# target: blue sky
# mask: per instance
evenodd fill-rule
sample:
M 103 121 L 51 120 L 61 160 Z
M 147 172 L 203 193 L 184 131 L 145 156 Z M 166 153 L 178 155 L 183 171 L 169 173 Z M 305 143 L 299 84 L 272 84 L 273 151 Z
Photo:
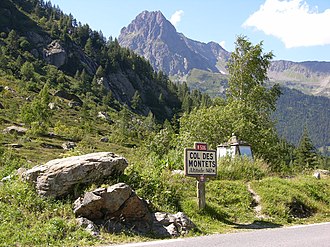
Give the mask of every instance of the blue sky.
M 161 11 L 168 20 L 175 26 L 177 31 L 182 33 L 188 38 L 206 43 L 212 41 L 219 43 L 228 51 L 234 50 L 236 35 L 246 35 L 253 44 L 263 41 L 264 52 L 273 51 L 276 60 L 305 61 L 330 61 L 330 0 L 209 0 L 92 0 L 50 0 L 53 4 L 60 7 L 64 13 L 71 14 L 83 24 L 87 23 L 94 30 L 101 30 L 105 37 L 118 37 L 121 29 L 126 26 L 140 13 L 145 10 L 152 11 Z

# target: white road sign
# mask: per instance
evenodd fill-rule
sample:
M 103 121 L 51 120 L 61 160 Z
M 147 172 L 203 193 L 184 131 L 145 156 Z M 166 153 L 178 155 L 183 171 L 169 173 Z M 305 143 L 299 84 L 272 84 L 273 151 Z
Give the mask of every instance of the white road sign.
M 214 150 L 203 150 L 191 149 L 185 148 L 185 165 L 184 167 L 186 176 L 198 176 L 202 175 L 207 176 L 216 176 L 217 174 L 217 168 L 216 151 Z

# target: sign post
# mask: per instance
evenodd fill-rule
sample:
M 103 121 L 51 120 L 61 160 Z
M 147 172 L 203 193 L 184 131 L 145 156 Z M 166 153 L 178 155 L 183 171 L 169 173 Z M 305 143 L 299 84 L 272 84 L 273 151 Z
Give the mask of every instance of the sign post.
M 205 182 L 207 177 L 215 176 L 217 175 L 217 171 L 216 150 L 207 150 L 207 143 L 199 143 L 195 142 L 194 149 L 185 148 L 185 163 L 184 167 L 185 175 L 188 176 L 196 177 L 197 181 L 197 193 L 198 203 L 199 209 L 204 209 L 206 204 L 205 195 Z

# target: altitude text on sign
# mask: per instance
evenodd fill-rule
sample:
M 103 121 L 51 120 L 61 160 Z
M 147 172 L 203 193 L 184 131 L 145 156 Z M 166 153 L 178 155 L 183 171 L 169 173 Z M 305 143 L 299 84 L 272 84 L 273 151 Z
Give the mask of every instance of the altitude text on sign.
M 186 147 L 185 152 L 185 175 L 190 176 L 198 176 L 202 175 L 209 176 L 216 176 L 217 174 L 216 150 L 205 150 L 187 149 Z

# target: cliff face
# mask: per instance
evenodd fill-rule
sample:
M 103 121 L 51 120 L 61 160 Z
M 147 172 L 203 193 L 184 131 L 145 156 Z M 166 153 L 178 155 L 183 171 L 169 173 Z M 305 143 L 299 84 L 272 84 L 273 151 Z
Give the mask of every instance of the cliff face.
M 189 39 L 182 34 L 177 32 L 175 28 L 163 15 L 160 11 L 152 12 L 144 11 L 135 18 L 128 26 L 123 28 L 118 39 L 120 45 L 128 48 L 145 57 L 156 70 L 160 70 L 169 75 L 187 75 L 193 68 L 215 72 L 220 72 L 220 70 L 217 66 L 218 60 L 225 60 L 229 57 L 229 53 L 222 48 L 219 44 L 213 42 L 207 43 L 207 44 Z

